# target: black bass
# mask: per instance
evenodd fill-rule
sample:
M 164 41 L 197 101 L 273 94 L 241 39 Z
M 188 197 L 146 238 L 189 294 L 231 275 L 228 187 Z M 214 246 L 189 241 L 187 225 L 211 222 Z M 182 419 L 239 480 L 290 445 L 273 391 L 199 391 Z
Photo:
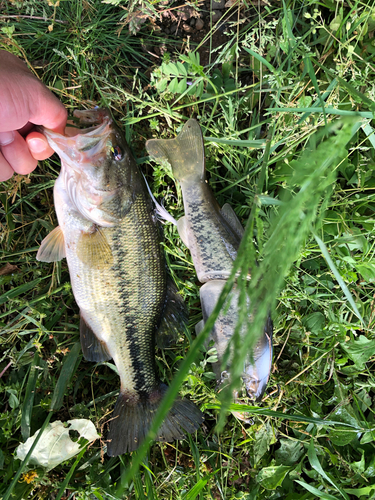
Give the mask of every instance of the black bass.
M 169 161 L 175 177 L 181 185 L 185 215 L 177 223 L 179 233 L 185 244 L 190 250 L 199 281 L 206 284 L 201 288 L 200 294 L 203 316 L 203 323 L 197 326 L 198 333 L 214 308 L 227 279 L 230 275 L 243 233 L 243 228 L 231 206 L 227 204 L 220 208 L 206 180 L 204 147 L 201 129 L 197 121 L 191 118 L 184 126 L 177 138 L 168 140 L 150 140 L 145 144 L 151 157 L 158 161 Z M 253 399 L 261 398 L 266 387 L 271 369 L 272 355 L 272 320 L 268 318 L 263 335 L 256 344 L 253 352 L 245 366 L 243 376 L 248 395 Z M 238 316 L 238 295 L 235 286 L 229 296 L 230 306 L 226 314 L 221 312 L 210 335 L 218 352 L 219 362 L 224 353 L 233 334 Z M 217 373 L 218 379 L 222 380 L 222 374 Z M 213 368 L 218 371 L 218 364 Z
M 54 188 L 54 201 L 59 225 L 43 241 L 37 255 L 38 260 L 52 262 L 66 257 L 68 264 L 74 296 L 80 310 L 80 336 L 84 356 L 88 361 L 100 362 L 113 359 L 119 372 L 121 388 L 111 421 L 106 452 L 113 457 L 137 449 L 146 434 L 167 387 L 158 380 L 155 368 L 155 337 L 165 317 L 180 319 L 173 312 L 173 290 L 167 290 L 167 277 L 160 228 L 145 181 L 122 135 L 115 126 L 108 110 L 96 109 L 88 111 L 74 112 L 82 124 L 92 124 L 91 128 L 81 129 L 72 137 L 63 136 L 49 130 L 43 130 L 50 145 L 61 157 L 61 171 Z M 190 400 L 177 399 L 155 438 L 160 441 L 171 441 L 184 438 L 183 429 L 189 433 L 195 431 L 202 423 L 202 414 Z

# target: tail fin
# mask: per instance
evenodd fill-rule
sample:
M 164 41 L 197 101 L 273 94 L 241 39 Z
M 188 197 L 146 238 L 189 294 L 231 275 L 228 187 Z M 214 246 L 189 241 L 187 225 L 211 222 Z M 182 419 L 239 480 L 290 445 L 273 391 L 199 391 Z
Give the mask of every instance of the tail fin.
M 178 181 L 188 180 L 204 180 L 205 174 L 205 164 L 203 138 L 201 128 L 196 120 L 191 119 L 187 121 L 179 135 L 174 139 L 167 140 L 159 139 L 153 139 L 146 142 L 146 147 L 150 156 L 159 161 L 168 161 L 171 165 L 173 174 Z
M 167 389 L 166 385 L 160 384 L 158 388 L 152 393 L 143 398 L 134 397 L 134 394 L 124 393 L 120 393 L 114 409 L 114 417 L 110 425 L 110 430 L 107 442 L 107 454 L 110 456 L 117 456 L 137 449 L 147 434 L 154 416 Z M 191 433 L 198 429 L 203 421 L 203 415 L 197 407 L 190 401 L 186 399 L 177 399 L 170 410 L 158 431 L 156 438 L 157 441 L 169 442 L 185 438 L 184 430 L 189 433 Z

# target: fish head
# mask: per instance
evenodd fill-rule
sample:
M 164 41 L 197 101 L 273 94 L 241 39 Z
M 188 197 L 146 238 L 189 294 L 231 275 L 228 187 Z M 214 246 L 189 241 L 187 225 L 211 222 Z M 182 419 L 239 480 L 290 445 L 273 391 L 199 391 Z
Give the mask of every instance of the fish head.
M 67 135 L 62 135 L 47 129 L 42 130 L 53 150 L 60 156 L 62 168 L 61 175 L 72 206 L 87 219 L 103 227 L 110 227 L 116 224 L 126 212 L 132 197 L 130 186 L 135 164 L 125 140 L 113 122 L 108 110 L 102 109 L 74 111 L 81 125 L 92 125 L 87 128 L 67 129 Z
M 272 322 L 270 318 L 268 318 L 263 334 L 256 344 L 253 353 L 245 363 L 243 376 L 243 380 L 248 396 L 253 400 L 261 400 L 267 386 L 272 366 L 273 347 L 272 340 Z

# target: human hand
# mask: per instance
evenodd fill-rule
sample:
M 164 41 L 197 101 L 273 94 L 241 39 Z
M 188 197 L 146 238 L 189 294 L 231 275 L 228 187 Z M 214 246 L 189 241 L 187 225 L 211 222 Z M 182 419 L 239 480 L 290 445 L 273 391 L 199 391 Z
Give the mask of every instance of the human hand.
M 46 86 L 31 73 L 23 62 L 15 56 L 1 49 L 0 52 L 0 181 L 4 181 L 12 177 L 15 172 L 24 175 L 29 173 L 36 168 L 38 160 L 46 159 L 53 154 L 53 150 L 49 147 L 47 140 L 43 134 L 32 130 L 35 125 L 40 125 L 63 134 L 67 119 L 67 112 L 62 104 Z

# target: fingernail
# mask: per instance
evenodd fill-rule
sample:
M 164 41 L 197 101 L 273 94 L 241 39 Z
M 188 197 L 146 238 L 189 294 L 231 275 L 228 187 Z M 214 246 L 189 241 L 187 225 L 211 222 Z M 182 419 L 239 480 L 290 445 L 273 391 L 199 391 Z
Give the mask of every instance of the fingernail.
M 5 146 L 12 143 L 14 141 L 14 137 L 15 137 L 14 131 L 10 131 L 8 132 L 0 132 L 0 146 Z
M 40 139 L 36 139 L 35 137 L 35 139 L 31 139 L 27 141 L 30 151 L 34 153 L 40 153 L 46 150 L 46 142 Z

